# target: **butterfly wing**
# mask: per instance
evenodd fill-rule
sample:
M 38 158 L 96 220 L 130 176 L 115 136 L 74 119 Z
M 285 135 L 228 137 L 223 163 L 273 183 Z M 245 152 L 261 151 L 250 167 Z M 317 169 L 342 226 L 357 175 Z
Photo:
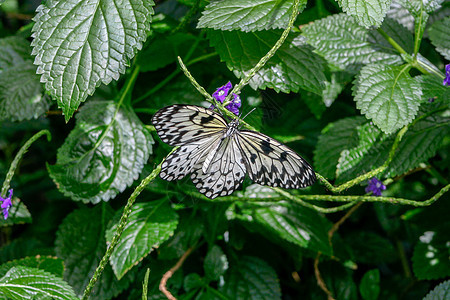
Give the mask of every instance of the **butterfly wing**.
M 194 141 L 198 141 L 219 133 L 227 129 L 227 124 L 223 117 L 211 110 L 202 107 L 190 105 L 174 105 L 163 108 L 155 113 L 152 119 L 152 123 L 155 127 L 156 130 L 162 141 L 172 146 L 180 146 Z
M 165 180 L 171 181 L 175 180 L 179 180 L 191 173 L 194 166 L 201 161 L 204 161 L 206 156 L 211 150 L 215 144 L 221 137 L 221 135 L 212 135 L 200 140 L 196 140 L 180 147 L 166 158 L 161 167 L 160 177 Z
M 245 161 L 240 150 L 236 139 L 236 135 L 231 136 L 223 139 L 209 166 L 207 173 L 203 172 L 202 168 L 205 157 L 194 167 L 194 171 L 191 176 L 192 180 L 199 192 L 212 199 L 216 198 L 218 196 L 224 196 L 229 195 L 241 185 L 246 173 Z
M 294 151 L 277 141 L 261 133 L 244 130 L 236 133 L 238 137 L 238 144 L 244 158 L 249 177 L 255 182 L 260 184 L 274 187 L 293 188 L 297 189 L 311 185 L 315 182 L 316 178 L 315 173 L 310 165 Z

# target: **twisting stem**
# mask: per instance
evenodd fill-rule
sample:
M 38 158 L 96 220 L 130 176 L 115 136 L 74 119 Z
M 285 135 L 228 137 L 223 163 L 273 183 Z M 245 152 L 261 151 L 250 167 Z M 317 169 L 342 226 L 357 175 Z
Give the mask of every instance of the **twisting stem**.
M 141 181 L 141 182 L 136 188 L 131 195 L 128 200 L 118 224 L 116 232 L 112 239 L 111 243 L 108 247 L 106 252 L 99 264 L 95 272 L 85 290 L 82 299 L 87 300 L 95 284 L 100 277 L 108 261 L 122 234 L 126 224 L 133 205 L 135 200 L 149 183 L 154 180 L 161 170 L 161 166 L 164 161 L 163 159 L 160 164 L 153 170 L 151 174 Z M 168 155 L 174 152 L 179 147 L 175 147 Z
M 51 141 L 51 135 L 49 131 L 47 130 L 41 130 L 30 138 L 19 150 L 11 164 L 5 179 L 3 183 L 1 191 L 0 196 L 4 198 L 5 197 L 10 186 L 10 183 L 15 172 L 22 158 L 27 151 L 30 146 L 38 139 L 42 136 L 46 135 L 49 142 Z
M 224 101 L 224 106 L 229 105 L 233 93 L 238 94 L 241 89 L 246 85 L 247 85 L 250 80 L 267 62 L 275 53 L 279 49 L 286 39 L 293 26 L 295 20 L 298 14 L 298 9 L 300 0 L 295 0 L 292 11 L 287 28 L 283 32 L 280 38 L 265 56 L 263 56 L 260 60 L 247 74 L 237 85 L 236 84 L 230 93 L 229 93 Z
M 169 299 L 172 300 L 176 300 L 176 298 L 168 291 L 166 286 L 167 282 L 172 276 L 182 265 L 188 256 L 190 255 L 194 248 L 190 247 L 181 257 L 176 264 L 165 273 L 162 278 L 159 287 L 160 291 Z

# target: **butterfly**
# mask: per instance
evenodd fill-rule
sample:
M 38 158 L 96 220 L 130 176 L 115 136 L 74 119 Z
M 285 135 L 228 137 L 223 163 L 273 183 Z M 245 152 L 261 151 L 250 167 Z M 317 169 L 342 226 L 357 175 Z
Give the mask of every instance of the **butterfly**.
M 240 187 L 247 173 L 252 181 L 262 185 L 294 189 L 305 187 L 313 184 L 316 179 L 315 173 L 310 165 L 294 151 L 277 141 L 259 132 L 239 129 L 239 119 L 233 119 L 229 123 L 219 114 L 212 110 L 192 105 L 173 105 L 161 109 L 153 115 L 152 122 L 161 140 L 170 146 L 181 146 L 167 157 L 161 167 L 160 177 L 167 181 L 179 180 L 189 175 L 199 192 L 212 199 L 216 197 L 229 195 Z

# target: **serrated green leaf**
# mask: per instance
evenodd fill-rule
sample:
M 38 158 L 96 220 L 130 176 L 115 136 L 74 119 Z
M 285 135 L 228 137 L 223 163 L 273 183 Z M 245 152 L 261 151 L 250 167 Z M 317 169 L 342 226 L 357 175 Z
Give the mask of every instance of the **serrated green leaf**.
M 429 101 L 438 101 L 443 103 L 445 102 L 449 102 L 450 98 L 450 88 L 441 84 L 443 83 L 441 78 L 437 76 L 433 75 L 421 75 L 419 78 L 422 88 L 422 102 Z
M 432 115 L 412 126 L 405 135 L 399 144 L 396 154 L 393 159 L 384 175 L 386 177 L 393 177 L 403 174 L 416 167 L 421 163 L 426 161 L 433 156 L 442 144 L 442 142 L 448 131 L 449 119 Z M 387 159 L 395 137 L 391 136 L 383 142 L 375 145 L 367 152 L 357 165 L 345 172 L 340 173 L 338 182 L 343 182 L 362 174 L 382 165 Z
M 16 197 L 13 197 L 12 203 L 12 207 L 10 207 L 9 212 L 9 216 L 6 220 L 2 218 L 0 220 L 0 227 L 9 226 L 17 224 L 31 223 L 32 221 L 32 217 L 25 204 Z
M 359 288 L 361 295 L 364 300 L 377 300 L 380 292 L 380 274 L 378 269 L 374 269 L 368 271 L 364 274 L 360 284 Z
M 351 118 L 346 118 L 330 124 L 323 130 L 321 135 L 319 138 L 314 154 L 314 165 L 317 171 L 328 179 L 334 179 L 336 175 L 338 161 L 343 150 L 358 146 L 358 134 L 356 128 L 367 121 L 362 117 L 353 117 Z
M 440 8 L 442 3 L 445 1 L 443 0 L 402 0 L 400 1 L 403 6 L 408 9 L 411 14 L 416 17 L 421 15 L 422 13 L 426 13 L 428 14 Z
M 66 282 L 52 274 L 38 269 L 19 266 L 10 269 L 7 274 L 0 279 L 0 296 L 3 296 L 13 300 L 32 299 L 78 299 L 73 290 Z
M 255 89 L 261 89 L 272 88 L 279 92 L 298 92 L 300 88 L 319 94 L 321 94 L 325 86 L 324 63 L 321 58 L 313 53 L 311 48 L 305 44 L 301 36 L 296 34 L 286 41 L 268 62 L 249 82 L 250 86 Z M 229 69 L 233 71 L 241 79 L 247 71 L 255 66 L 258 62 L 273 46 L 277 41 L 281 35 L 281 31 L 272 30 L 268 31 L 246 33 L 239 31 L 222 31 L 208 30 L 208 36 L 211 44 L 219 54 L 222 61 L 225 61 Z
M 450 295 L 450 280 L 448 280 L 443 282 L 437 286 L 424 297 L 423 300 L 444 300 L 449 299 Z
M 30 238 L 26 239 L 19 238 L 14 240 L 10 243 L 0 248 L 0 263 L 4 263 L 15 259 L 19 259 L 27 256 L 42 255 L 54 255 L 54 250 L 44 246 L 43 242 L 34 238 Z
M 39 117 L 47 111 L 50 105 L 49 99 L 43 95 L 43 91 L 40 84 L 39 77 L 36 73 L 36 68 L 32 63 L 30 43 L 25 39 L 18 37 L 8 37 L 0 40 L 0 121 L 8 120 L 9 121 L 18 121 L 27 120 Z
M 365 28 L 358 25 L 354 18 L 343 14 L 336 14 L 328 17 L 302 27 L 303 34 L 307 39 L 307 43 L 311 45 L 315 48 L 315 52 L 321 55 L 332 65 L 340 69 L 354 72 L 359 69 L 362 65 L 372 63 L 383 63 L 389 65 L 399 65 L 403 60 L 392 47 L 386 41 L 382 36 L 375 31 L 370 31 Z
M 418 244 L 415 247 L 412 259 L 414 273 L 419 280 L 429 280 L 445 278 L 445 277 L 450 276 L 450 262 L 449 258 L 450 246 L 450 239 L 448 235 L 450 228 L 449 224 L 445 224 L 433 230 L 427 231 L 419 238 Z
M 137 264 L 155 248 L 172 236 L 178 224 L 178 216 L 169 205 L 167 198 L 161 200 L 144 203 L 138 203 L 133 206 L 126 225 L 119 241 L 111 256 L 110 261 L 115 274 L 118 279 L 121 279 L 131 268 Z M 117 229 L 117 223 L 106 231 L 106 239 L 110 243 Z M 116 214 L 121 215 L 122 211 Z
M 366 123 L 357 127 L 356 129 L 359 141 L 357 146 L 353 148 L 345 149 L 342 151 L 339 158 L 336 172 L 337 176 L 352 168 L 358 164 L 364 157 L 364 156 L 374 145 L 376 143 L 382 142 L 386 137 L 386 135 L 382 134 L 380 130 L 370 123 Z
M 250 299 L 267 300 L 281 299 L 281 293 L 277 275 L 273 269 L 264 261 L 256 257 L 244 256 L 239 258 L 239 262 L 231 266 L 225 277 L 225 283 L 219 290 L 225 294 L 231 299 Z
M 63 145 L 58 149 L 56 165 L 47 165 L 50 176 L 65 195 L 77 201 L 96 203 L 114 198 L 118 193 L 122 192 L 137 179 L 152 150 L 153 139 L 131 108 L 123 106 L 119 108 L 114 102 L 106 101 L 91 101 L 82 107 L 77 117 L 77 122 L 75 127 L 69 135 Z
M 38 67 L 38 73 L 42 74 L 41 81 L 45 83 L 46 89 L 58 103 L 68 121 L 80 104 L 85 101 L 88 95 L 92 95 L 98 85 L 110 83 L 112 79 L 117 80 L 120 74 L 124 72 L 128 62 L 141 47 L 147 36 L 154 4 L 152 0 L 128 0 L 124 1 L 94 0 L 69 0 L 65 1 L 49 0 L 37 8 L 33 30 L 33 55 L 36 55 L 35 63 Z
M 450 22 L 450 16 L 434 23 L 428 30 L 429 37 L 431 41 L 436 48 L 436 50 L 444 56 L 448 60 L 450 60 L 450 38 L 449 34 Z
M 64 278 L 74 289 L 78 296 L 82 294 L 90 278 L 93 274 L 106 250 L 106 241 L 104 237 L 107 224 L 113 216 L 113 210 L 106 204 L 104 203 L 93 208 L 83 208 L 76 210 L 67 216 L 60 226 L 56 234 L 55 249 L 58 256 L 63 259 L 66 267 L 64 274 Z M 116 278 L 110 265 L 107 265 L 103 271 L 102 275 L 93 289 L 91 297 L 94 299 L 109 299 L 114 297 L 129 286 L 132 276 L 128 276 L 119 281 Z
M 363 67 L 355 80 L 354 92 L 356 105 L 367 118 L 372 119 L 375 124 L 383 131 L 388 134 L 410 123 L 417 113 L 420 103 L 422 93 L 420 84 L 417 79 L 411 77 L 408 73 L 408 69 L 404 67 L 389 67 L 382 65 L 375 65 L 371 64 Z
M 369 28 L 373 26 L 378 27 L 380 26 L 391 4 L 391 0 L 338 0 L 339 4 L 345 13 L 346 12 L 349 16 L 354 16 L 360 25 Z
M 284 1 L 276 0 L 255 0 L 251 1 L 245 0 L 214 0 L 208 5 L 202 13 L 197 28 L 207 28 L 219 30 L 238 30 L 246 32 L 284 28 L 287 26 L 292 11 L 294 0 L 288 0 Z M 306 5 L 306 0 L 300 0 L 299 11 L 301 12 Z
M 224 274 L 224 273 L 228 268 L 228 261 L 226 256 L 218 245 L 214 245 L 207 254 L 205 258 L 204 265 L 205 277 L 210 280 L 215 281 L 219 280 L 220 276 Z
M 405 26 L 398 22 L 397 18 L 393 18 L 387 17 L 384 21 L 381 27 L 382 30 L 407 52 L 413 53 L 414 49 L 414 36 Z M 384 45 L 385 41 L 383 40 L 379 42 Z
M 391 262 L 396 259 L 396 252 L 393 246 L 390 241 L 379 235 L 369 231 L 354 231 L 345 237 L 345 240 L 352 251 L 354 256 L 355 261 L 367 264 L 375 264 Z
M 43 270 L 52 274 L 59 277 L 63 277 L 64 263 L 62 259 L 56 257 L 46 256 L 41 256 L 40 255 L 33 257 L 28 257 L 21 259 L 10 261 L 1 265 L 0 268 L 0 277 L 3 277 L 12 267 L 19 266 L 34 268 Z
M 250 222 L 255 226 L 255 230 L 259 231 L 265 236 L 270 235 L 274 235 L 279 238 L 315 252 L 319 251 L 327 255 L 333 254 L 328 241 L 328 231 L 331 225 L 328 220 L 321 216 L 316 212 L 308 208 L 285 202 L 277 202 L 277 204 L 236 202 L 238 208 L 233 217 L 245 222 Z M 267 189 L 263 186 L 262 189 Z
M 387 14 L 388 17 L 397 21 L 406 28 L 407 28 L 409 32 L 413 32 L 414 30 L 414 18 L 410 13 L 403 5 L 403 0 L 392 0 L 391 6 Z

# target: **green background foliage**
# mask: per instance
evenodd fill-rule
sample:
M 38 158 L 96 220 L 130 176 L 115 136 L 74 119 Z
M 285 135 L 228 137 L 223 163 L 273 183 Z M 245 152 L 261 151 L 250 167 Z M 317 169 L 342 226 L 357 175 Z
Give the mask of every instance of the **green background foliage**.
M 91 299 L 154 299 L 165 299 L 160 283 L 178 299 L 448 299 L 450 294 L 449 221 L 449 118 L 450 88 L 442 84 L 450 53 L 450 0 L 395 0 L 163 0 L 100 0 L 36 1 L 0 0 L 0 167 L 1 196 L 5 198 L 10 187 L 15 190 L 8 220 L 0 219 L 0 299 L 76 299 L 90 295 Z M 150 121 L 154 113 L 166 106 L 179 103 L 209 107 L 209 96 L 192 86 L 194 78 L 210 94 L 229 81 L 235 86 L 248 78 L 248 85 L 239 87 L 243 114 L 255 108 L 244 123 L 288 145 L 313 165 L 319 179 L 313 186 L 299 190 L 272 189 L 252 183 L 248 177 L 234 194 L 210 200 L 198 192 L 188 178 L 170 183 L 159 178 L 160 164 L 172 149 L 161 141 Z M 379 198 L 366 193 L 367 180 L 376 176 L 388 187 Z M 191 74 L 180 68 L 179 56 Z M 254 69 L 269 52 L 270 59 Z M 287 33 L 279 49 L 272 48 Z

